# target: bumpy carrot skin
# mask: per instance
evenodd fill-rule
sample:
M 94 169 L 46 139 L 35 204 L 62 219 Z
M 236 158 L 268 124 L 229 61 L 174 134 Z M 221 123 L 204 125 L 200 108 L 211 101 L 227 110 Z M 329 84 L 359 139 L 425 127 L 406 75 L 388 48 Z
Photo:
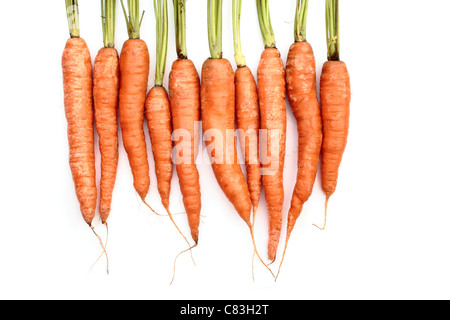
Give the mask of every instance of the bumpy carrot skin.
M 326 195 L 327 199 L 335 192 L 337 184 L 339 168 L 347 143 L 347 138 L 349 130 L 350 104 L 351 96 L 350 79 L 348 71 L 345 63 L 341 61 L 327 61 L 323 66 L 320 84 L 320 94 L 322 109 L 323 133 L 323 141 L 321 153 L 321 182 L 322 188 Z
M 250 69 L 246 66 L 242 67 L 238 67 L 235 73 L 236 99 L 236 122 L 239 133 L 240 143 L 245 162 L 247 173 L 247 182 L 250 194 L 254 213 L 258 207 L 262 187 L 261 168 L 259 153 L 259 139 L 260 117 L 258 95 L 256 82 Z
M 294 227 L 296 221 L 300 215 L 303 205 L 309 198 L 312 192 L 317 173 L 322 142 L 322 126 L 320 108 L 317 96 L 316 85 L 316 66 L 314 54 L 311 45 L 307 42 L 295 42 L 290 48 L 287 60 L 286 69 L 287 91 L 290 104 L 297 121 L 298 137 L 298 173 L 288 216 L 287 231 L 287 239 Z
M 122 49 L 120 57 L 120 79 L 119 102 L 119 116 L 124 146 L 127 153 L 134 180 L 134 186 L 141 199 L 145 200 L 149 190 L 150 185 L 149 166 L 147 155 L 147 150 L 143 128 L 144 124 L 144 116 L 148 82 L 149 70 L 149 53 L 147 45 L 143 40 L 137 39 L 130 39 L 125 42 Z
M 176 168 L 184 205 L 187 215 L 192 238 L 198 244 L 201 207 L 201 193 L 199 175 L 195 162 L 197 153 L 199 140 L 198 127 L 197 123 L 200 121 L 200 78 L 193 62 L 187 59 L 179 59 L 173 62 L 169 78 L 169 88 L 170 104 L 172 116 L 172 124 L 174 132 L 178 130 L 189 133 L 190 137 L 190 158 L 184 162 L 178 158 L 186 155 L 176 155 Z M 175 144 L 181 143 L 184 141 L 175 141 Z
M 65 47 L 62 58 L 62 62 L 64 89 L 64 101 L 67 125 L 69 144 L 69 162 L 75 186 L 76 195 L 79 201 L 82 215 L 87 224 L 91 226 L 96 211 L 97 197 L 97 190 L 95 178 L 94 126 L 92 79 L 92 66 L 90 53 L 85 41 L 81 38 L 73 37 L 68 40 Z
M 96 128 L 99 138 L 99 144 L 101 156 L 100 206 L 100 215 L 103 223 L 107 222 L 111 209 L 112 196 L 116 178 L 118 162 L 118 123 L 117 116 L 119 89 L 119 56 L 117 50 L 113 48 L 101 48 L 97 54 L 94 65 L 94 85 L 93 90 Z
M 173 168 L 172 157 L 172 131 L 170 105 L 169 97 L 164 87 L 155 86 L 149 91 L 145 106 L 145 112 L 153 151 L 158 189 L 164 209 L 169 210 L 169 201 Z
M 207 59 L 203 65 L 202 72 L 201 97 L 201 107 L 204 133 L 211 129 L 221 133 L 224 140 L 223 148 L 215 148 L 210 154 L 213 170 L 216 178 L 221 188 L 240 216 L 247 224 L 251 228 L 250 218 L 252 205 L 248 188 L 244 175 L 237 160 L 237 152 L 235 147 L 234 138 L 231 142 L 227 138 L 227 130 L 234 132 L 235 126 L 235 95 L 234 72 L 229 61 L 225 59 Z M 215 141 L 206 141 L 206 147 L 210 145 Z M 229 154 L 229 149 L 234 150 L 234 154 Z
M 263 147 L 267 150 L 266 155 L 263 154 L 261 158 L 263 170 L 263 184 L 269 215 L 269 231 L 268 254 L 269 260 L 274 261 L 276 257 L 282 225 L 282 215 L 284 198 L 283 175 L 283 171 L 285 158 L 286 138 L 286 101 L 285 103 L 286 89 L 285 70 L 279 51 L 275 48 L 268 48 L 263 51 L 257 72 L 258 90 L 261 118 L 261 129 L 266 130 L 267 134 L 267 138 Z M 270 154 L 274 144 L 278 145 L 278 154 Z M 278 132 L 276 144 L 272 139 L 271 132 Z M 274 164 L 273 161 L 278 162 Z

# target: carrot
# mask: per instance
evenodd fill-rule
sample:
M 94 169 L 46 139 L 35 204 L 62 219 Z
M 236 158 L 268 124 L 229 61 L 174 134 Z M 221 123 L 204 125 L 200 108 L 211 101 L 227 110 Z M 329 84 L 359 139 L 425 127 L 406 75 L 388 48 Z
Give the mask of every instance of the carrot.
M 291 45 L 287 59 L 286 70 L 287 91 L 290 104 L 297 121 L 298 139 L 298 171 L 288 216 L 285 246 L 278 273 L 279 274 L 285 255 L 289 239 L 297 220 L 301 213 L 304 204 L 309 198 L 312 192 L 317 173 L 322 142 L 322 125 L 320 111 L 320 107 L 317 96 L 316 85 L 316 67 L 314 55 L 311 45 L 306 41 L 306 25 L 308 5 L 308 0 L 297 0 L 297 5 L 295 23 L 295 42 Z
M 175 163 L 184 205 L 187 215 L 192 238 L 197 245 L 199 238 L 199 230 L 201 206 L 201 194 L 199 178 L 199 174 L 195 163 L 198 147 L 198 128 L 197 124 L 200 120 L 200 78 L 193 62 L 187 58 L 186 37 L 186 0 L 174 0 L 174 10 L 177 51 L 178 59 L 173 62 L 169 78 L 169 89 L 170 103 L 172 118 L 172 125 L 174 132 L 175 145 L 176 149 L 180 148 L 183 152 L 175 154 Z M 187 140 L 177 139 L 177 132 L 188 135 Z
M 124 147 L 127 153 L 134 180 L 134 187 L 143 202 L 148 206 L 145 200 L 149 190 L 150 184 L 149 165 L 147 157 L 147 150 L 144 131 L 144 121 L 145 105 L 149 72 L 149 52 L 146 43 L 140 37 L 139 0 L 128 0 L 128 6 L 130 15 L 128 17 L 122 0 L 121 2 L 124 13 L 128 29 L 129 39 L 124 43 L 120 57 L 120 78 L 119 101 L 119 117 Z
M 211 57 L 204 62 L 202 69 L 201 98 L 201 111 L 206 145 L 208 149 L 213 171 L 220 187 L 237 212 L 249 228 L 254 246 L 254 251 L 259 255 L 256 249 L 253 226 L 250 220 L 252 205 L 249 190 L 243 173 L 237 159 L 237 152 L 234 139 L 235 121 L 235 95 L 234 72 L 230 62 L 223 58 L 222 47 L 222 0 L 208 0 L 208 33 Z M 232 139 L 228 138 L 229 131 L 232 133 Z M 261 262 L 264 263 L 260 257 Z
M 104 47 L 99 50 L 94 63 L 94 77 L 93 92 L 95 115 L 95 122 L 98 135 L 101 157 L 100 205 L 100 215 L 103 223 L 106 224 L 111 210 L 112 195 L 115 183 L 118 163 L 118 126 L 117 115 L 119 88 L 119 56 L 114 44 L 115 20 L 115 0 L 102 0 L 102 23 L 103 29 Z
M 75 187 L 75 191 L 80 205 L 81 214 L 98 239 L 104 251 L 105 249 L 101 239 L 96 233 L 92 224 L 96 212 L 97 194 L 95 167 L 94 133 L 93 94 L 92 66 L 90 53 L 85 41 L 80 36 L 78 6 L 78 0 L 65 0 L 66 10 L 69 24 L 70 36 L 63 51 L 62 60 L 63 79 L 65 112 L 67 123 L 69 150 L 69 162 Z
M 347 143 L 347 139 L 349 128 L 350 106 L 351 95 L 349 74 L 345 63 L 340 60 L 339 13 L 339 7 L 338 0 L 327 0 L 326 7 L 328 61 L 324 63 L 320 81 L 320 96 L 322 108 L 323 136 L 323 142 L 321 152 L 321 186 L 326 195 L 325 212 L 325 221 L 323 227 L 315 226 L 322 230 L 326 227 L 327 209 L 329 199 L 336 189 L 339 169 Z
M 244 157 L 247 173 L 247 182 L 253 209 L 253 226 L 255 221 L 255 216 L 259 203 L 262 186 L 261 169 L 259 154 L 259 140 L 260 118 L 258 95 L 256 82 L 250 69 L 246 64 L 246 60 L 242 53 L 240 37 L 240 17 L 242 0 L 233 0 L 233 27 L 235 54 L 235 59 L 237 67 L 235 74 L 236 106 L 236 122 L 239 132 L 239 136 L 241 148 Z
M 266 154 L 262 155 L 261 159 L 263 170 L 263 184 L 269 215 L 269 228 L 268 257 L 272 262 L 275 261 L 281 232 L 283 204 L 284 200 L 283 172 L 285 157 L 286 135 L 286 105 L 285 100 L 286 90 L 285 71 L 282 59 L 276 46 L 274 34 L 271 26 L 268 0 L 257 0 L 257 8 L 261 31 L 264 43 L 266 49 L 263 51 L 257 72 L 258 93 L 260 106 L 261 118 L 261 129 L 265 130 L 266 136 L 265 141 L 262 142 L 262 148 L 266 150 Z

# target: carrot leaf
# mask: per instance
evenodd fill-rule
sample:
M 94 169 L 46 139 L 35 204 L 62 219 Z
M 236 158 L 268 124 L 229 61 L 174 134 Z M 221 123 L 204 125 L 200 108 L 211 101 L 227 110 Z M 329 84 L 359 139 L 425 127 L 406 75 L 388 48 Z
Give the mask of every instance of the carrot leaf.
M 272 26 L 270 17 L 269 4 L 269 0 L 256 0 L 257 8 L 259 23 L 264 44 L 266 48 L 276 48 L 275 38 Z
M 156 50 L 157 56 L 156 61 L 155 86 L 163 86 L 163 82 L 165 70 L 167 54 L 168 30 L 168 17 L 167 0 L 154 0 L 154 6 L 156 22 Z
M 306 33 L 307 17 L 309 0 L 297 0 L 296 13 L 295 18 L 294 29 L 295 29 L 294 33 L 294 37 L 296 42 L 305 42 L 306 40 Z
M 116 6 L 116 0 L 101 0 L 102 22 L 104 48 L 114 48 L 115 44 L 115 28 Z
M 222 0 L 208 0 L 207 5 L 208 19 L 208 35 L 210 51 L 212 59 L 221 59 L 223 55 L 222 48 Z
M 129 0 L 127 1 L 128 7 L 128 15 L 124 5 L 123 0 L 120 0 L 125 17 L 126 23 L 127 24 L 128 34 L 130 39 L 139 39 L 140 37 L 140 28 L 142 20 L 143 14 L 141 18 L 139 7 L 139 0 Z
M 329 61 L 339 61 L 340 59 L 339 55 L 340 51 L 339 26 L 339 0 L 326 0 L 326 23 L 327 45 L 327 56 Z
M 233 28 L 234 47 L 235 55 L 235 60 L 238 67 L 242 67 L 246 66 L 246 62 L 245 57 L 242 52 L 240 34 L 240 24 L 241 10 L 242 0 L 233 0 L 232 4 Z
M 179 59 L 187 59 L 186 36 L 186 0 L 173 0 L 174 11 L 174 17 L 176 37 L 176 42 L 177 54 Z
M 78 0 L 65 0 L 67 18 L 69 27 L 69 32 L 71 37 L 74 38 L 79 38 L 80 36 L 79 19 L 79 15 Z

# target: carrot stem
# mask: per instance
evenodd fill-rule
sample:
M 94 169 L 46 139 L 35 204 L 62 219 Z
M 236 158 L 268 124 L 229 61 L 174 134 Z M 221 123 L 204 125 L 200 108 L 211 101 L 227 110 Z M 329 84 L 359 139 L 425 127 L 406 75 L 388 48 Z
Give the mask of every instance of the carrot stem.
M 65 0 L 67 18 L 68 22 L 70 37 L 73 38 L 80 38 L 79 15 L 78 0 Z
M 173 0 L 174 10 L 175 10 L 174 15 L 175 28 L 176 36 L 176 42 L 177 54 L 179 59 L 187 59 L 186 36 L 186 0 Z
M 142 20 L 143 14 L 141 18 L 139 7 L 139 0 L 129 0 L 127 1 L 128 7 L 128 15 L 124 5 L 123 0 L 121 0 L 121 2 L 122 8 L 124 13 L 128 31 L 129 39 L 139 39 L 140 37 L 140 27 Z
M 104 48 L 114 48 L 115 44 L 115 28 L 116 6 L 116 0 L 101 0 L 102 22 L 103 36 Z
M 329 61 L 340 61 L 339 53 L 340 53 L 339 23 L 339 0 L 326 0 L 326 23 L 327 45 L 327 56 Z
M 232 4 L 233 30 L 234 47 L 235 55 L 235 60 L 238 67 L 244 67 L 246 66 L 246 62 L 245 57 L 242 52 L 240 34 L 240 23 L 242 0 L 233 0 Z
M 157 56 L 156 61 L 155 86 L 163 86 L 163 82 L 165 70 L 167 55 L 168 29 L 168 19 L 167 0 L 154 0 L 154 5 L 156 21 L 156 50 Z
M 269 4 L 269 0 L 256 0 L 258 16 L 261 32 L 263 39 L 264 44 L 266 49 L 269 48 L 276 48 L 275 38 L 271 22 L 270 15 Z
M 307 17 L 309 0 L 297 0 L 296 14 L 294 27 L 295 29 L 294 33 L 294 37 L 296 42 L 306 42 L 306 33 Z
M 222 0 L 208 0 L 207 5 L 208 19 L 208 34 L 210 53 L 212 59 L 221 59 L 223 55 L 222 48 Z

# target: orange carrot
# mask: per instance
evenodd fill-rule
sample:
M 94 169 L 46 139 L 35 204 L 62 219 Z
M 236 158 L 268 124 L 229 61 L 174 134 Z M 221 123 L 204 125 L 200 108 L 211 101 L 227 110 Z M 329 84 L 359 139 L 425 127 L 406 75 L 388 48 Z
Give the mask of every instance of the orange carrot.
M 255 219 L 256 213 L 259 203 L 262 186 L 261 169 L 259 154 L 259 142 L 260 114 L 257 87 L 255 79 L 250 69 L 246 64 L 245 58 L 242 53 L 240 37 L 240 22 L 241 6 L 242 0 L 233 0 L 233 26 L 235 53 L 235 57 L 237 68 L 235 75 L 236 105 L 236 122 L 239 135 L 240 143 L 245 162 L 247 173 L 247 182 L 253 208 L 253 226 Z
M 171 183 L 173 169 L 172 156 L 172 131 L 170 105 L 169 97 L 166 90 L 163 85 L 163 81 L 165 70 L 167 51 L 168 29 L 168 19 L 167 0 L 154 0 L 157 35 L 157 44 L 156 49 L 157 53 L 155 79 L 155 85 L 150 91 L 147 97 L 145 108 L 148 127 L 152 146 L 155 165 L 158 188 L 162 203 L 175 227 L 188 244 L 190 246 L 189 242 L 174 220 L 169 207 L 169 203 Z
M 247 172 L 247 182 L 252 203 L 254 217 L 258 207 L 262 188 L 261 167 L 259 156 L 259 138 L 260 118 L 258 96 L 256 82 L 250 69 L 248 66 L 239 66 L 235 73 L 236 95 L 236 121 L 239 132 L 239 136 Z
M 87 224 L 91 225 L 95 215 L 97 199 L 97 190 L 95 178 L 94 128 L 93 123 L 92 78 L 92 70 L 90 53 L 86 44 L 82 38 L 72 37 L 67 42 L 63 54 L 62 62 L 64 86 L 64 98 L 65 110 L 68 128 L 69 148 L 69 160 L 75 186 L 75 190 L 79 201 L 83 217 Z
M 285 69 L 281 58 L 280 53 L 276 47 L 273 31 L 271 27 L 269 11 L 269 1 L 257 0 L 258 15 L 265 48 L 262 54 L 257 73 L 258 89 L 261 117 L 261 129 L 265 130 L 267 136 L 262 148 L 268 151 L 261 158 L 263 170 L 263 184 L 269 215 L 269 229 L 268 258 L 273 262 L 276 258 L 282 224 L 282 215 L 284 198 L 283 173 L 285 157 L 286 137 L 286 107 L 285 98 L 286 92 Z
M 249 227 L 255 252 L 261 261 L 269 270 L 273 274 L 261 258 L 256 248 L 253 225 L 250 220 L 252 207 L 249 189 L 237 158 L 237 152 L 234 139 L 235 121 L 235 93 L 234 72 L 230 63 L 227 59 L 222 58 L 222 0 L 208 0 L 208 31 L 211 57 L 204 62 L 202 69 L 201 98 L 201 111 L 206 145 L 209 151 L 213 171 L 220 187 L 226 196 L 242 219 Z M 228 136 L 231 131 L 231 140 Z
M 323 65 L 320 83 L 320 95 L 322 108 L 323 136 L 323 141 L 321 153 L 321 184 L 326 196 L 325 213 L 325 221 L 323 227 L 317 227 L 323 230 L 326 224 L 328 200 L 336 189 L 339 169 L 347 143 L 347 139 L 349 128 L 350 104 L 351 96 L 350 83 L 350 79 L 346 64 L 339 59 L 339 43 L 338 0 L 327 0 L 327 8 L 326 13 L 327 29 L 328 61 Z
M 115 0 L 106 0 L 105 6 L 102 2 L 104 37 L 104 47 L 100 49 L 96 57 L 94 65 L 94 82 L 93 91 L 96 127 L 99 138 L 99 142 L 101 157 L 100 205 L 100 215 L 103 223 L 106 224 L 108 218 L 111 210 L 112 195 L 115 183 L 118 163 L 118 126 L 117 115 L 119 88 L 119 56 L 117 51 L 114 47 L 114 32 Z
M 227 197 L 233 204 L 236 210 L 243 220 L 251 227 L 250 219 L 251 209 L 251 203 L 249 191 L 246 183 L 244 175 L 237 160 L 236 147 L 232 148 L 234 154 L 229 155 L 229 144 L 234 144 L 234 139 L 231 141 L 225 141 L 227 134 L 227 130 L 234 130 L 235 120 L 235 98 L 234 73 L 229 61 L 225 59 L 213 58 L 205 61 L 202 70 L 201 99 L 201 105 L 203 124 L 203 129 L 206 135 L 209 130 L 214 130 L 224 138 L 224 142 L 221 148 L 216 148 L 210 153 L 214 173 L 219 184 Z M 206 141 L 207 148 L 214 141 Z M 228 161 L 227 157 L 232 159 Z
M 139 38 L 139 27 L 140 23 L 139 14 L 139 0 L 129 1 L 130 17 L 126 19 L 129 32 L 129 39 L 124 43 L 120 57 L 120 79 L 119 102 L 119 115 L 123 141 L 124 146 L 127 153 L 134 180 L 134 188 L 144 203 L 149 190 L 150 184 L 149 165 L 147 157 L 147 150 L 144 131 L 144 116 L 147 87 L 149 72 L 149 53 L 148 48 L 145 42 Z
M 174 136 L 176 146 L 187 146 L 187 148 L 182 148 L 182 154 L 176 153 L 175 158 L 176 168 L 184 205 L 186 211 L 191 232 L 192 238 L 197 245 L 199 238 L 199 230 L 201 206 L 201 194 L 199 178 L 199 174 L 195 163 L 198 147 L 198 128 L 197 124 L 200 120 L 200 78 L 193 62 L 187 58 L 186 39 L 185 31 L 186 25 L 186 1 L 178 0 L 174 2 L 176 39 L 178 59 L 173 62 L 169 78 L 169 88 L 170 104 L 172 116 L 172 124 L 175 136 L 177 132 L 186 133 L 189 135 L 187 145 L 183 145 L 187 141 L 179 140 Z
M 97 200 L 97 193 L 95 167 L 94 134 L 93 93 L 92 64 L 89 50 L 85 42 L 80 36 L 78 9 L 78 0 L 66 0 L 66 9 L 70 32 L 70 36 L 63 51 L 62 62 L 65 112 L 67 123 L 69 150 L 69 163 L 82 216 L 97 237 L 104 252 L 105 248 L 101 239 L 94 230 L 92 223 L 95 216 Z
M 158 189 L 164 208 L 169 212 L 169 199 L 173 167 L 171 155 L 172 151 L 172 142 L 171 138 L 172 132 L 170 108 L 170 104 L 168 95 L 164 87 L 158 86 L 154 86 L 149 92 L 147 98 L 145 108 L 147 123 L 152 146 L 155 165 L 156 176 L 158 185 Z
M 279 271 L 284 259 L 289 239 L 295 225 L 296 221 L 300 215 L 304 204 L 309 198 L 312 192 L 318 169 L 320 152 L 322 143 L 322 127 L 319 102 L 318 101 L 316 89 L 316 67 L 314 55 L 312 47 L 306 40 L 306 19 L 308 4 L 308 0 L 297 0 L 297 6 L 295 28 L 295 42 L 290 48 L 287 60 L 286 69 L 286 73 L 287 89 L 289 101 L 297 121 L 298 137 L 298 170 L 296 182 L 292 197 L 288 218 L 285 245 L 281 262 L 279 267 Z

